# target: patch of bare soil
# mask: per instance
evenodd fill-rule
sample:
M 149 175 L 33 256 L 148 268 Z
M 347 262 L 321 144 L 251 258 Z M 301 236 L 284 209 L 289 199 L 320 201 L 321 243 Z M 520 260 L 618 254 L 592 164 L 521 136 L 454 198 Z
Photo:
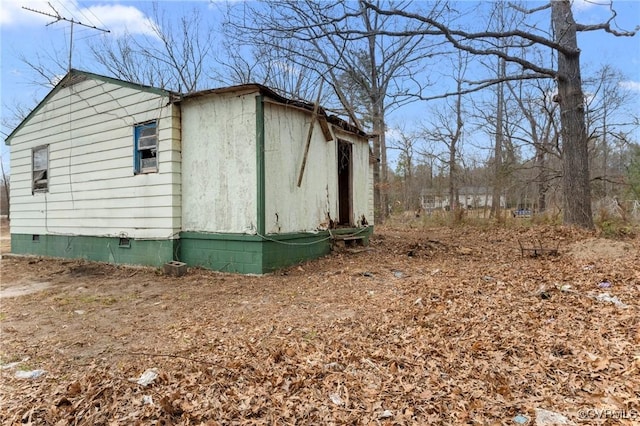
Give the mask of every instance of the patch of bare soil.
M 577 423 L 585 416 L 600 416 L 596 424 L 637 424 L 640 408 L 640 317 L 638 309 L 640 286 L 640 239 L 627 240 L 624 257 L 596 254 L 587 261 L 574 255 L 575 246 L 586 245 L 593 234 L 551 227 L 512 229 L 449 228 L 398 230 L 378 228 L 369 250 L 340 250 L 325 258 L 265 276 L 243 276 L 191 269 L 185 277 L 170 278 L 151 268 L 136 268 L 70 260 L 5 257 L 1 261 L 3 287 L 29 282 L 50 283 L 39 292 L 1 299 L 0 390 L 0 423 L 4 425 L 255 424 L 513 424 L 516 419 L 544 425 L 543 416 Z M 558 256 L 522 256 L 519 242 L 536 240 L 559 249 Z
M 22 280 L 14 283 L 13 282 L 7 285 L 3 284 L 0 288 L 0 299 L 10 297 L 15 297 L 29 294 L 44 290 L 49 286 L 49 282 L 31 281 L 27 280 L 27 281 Z
M 9 221 L 5 216 L 0 219 L 0 255 L 4 253 L 9 253 L 11 245 L 11 239 L 9 229 Z
M 633 244 L 623 241 L 619 241 L 602 238 L 591 238 L 572 244 L 569 248 L 569 253 L 576 258 L 581 260 L 614 259 L 619 259 L 627 257 L 633 257 L 635 251 Z

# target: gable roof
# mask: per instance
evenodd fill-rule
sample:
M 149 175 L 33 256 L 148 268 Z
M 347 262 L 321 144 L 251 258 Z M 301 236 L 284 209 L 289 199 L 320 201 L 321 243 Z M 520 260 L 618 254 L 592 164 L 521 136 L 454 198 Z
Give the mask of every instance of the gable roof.
M 150 86 L 128 82 L 114 78 L 75 69 L 71 69 L 38 104 L 5 139 L 5 144 L 10 146 L 10 142 L 14 135 L 27 124 L 30 120 L 53 96 L 63 88 L 69 87 L 81 82 L 91 79 L 116 84 L 125 87 L 127 87 L 146 92 L 153 93 L 163 96 L 169 96 L 176 95 L 174 92 Z
M 98 80 L 146 92 L 153 93 L 163 96 L 171 97 L 173 102 L 179 103 L 181 100 L 231 92 L 248 90 L 257 92 L 281 103 L 310 111 L 314 109 L 313 103 L 290 99 L 280 95 L 272 89 L 261 84 L 253 83 L 220 88 L 203 90 L 182 95 L 176 92 L 145 85 L 130 82 L 85 71 L 75 69 L 71 69 L 22 121 L 9 135 L 5 140 L 5 144 L 9 145 L 14 135 L 28 123 L 33 116 L 61 89 L 91 79 Z M 369 136 L 360 129 L 335 115 L 328 115 L 324 108 L 318 107 L 319 115 L 325 118 L 327 122 L 350 132 L 365 137 Z

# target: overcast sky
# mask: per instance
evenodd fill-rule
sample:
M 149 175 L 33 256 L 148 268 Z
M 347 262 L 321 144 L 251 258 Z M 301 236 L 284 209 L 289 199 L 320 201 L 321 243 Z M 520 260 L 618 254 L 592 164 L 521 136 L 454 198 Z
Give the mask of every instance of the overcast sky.
M 53 18 L 22 9 L 23 6 L 51 14 L 59 14 L 91 26 L 108 29 L 112 38 L 121 37 L 127 31 L 131 34 L 151 34 L 150 27 L 153 23 L 149 17 L 152 6 L 152 2 L 108 0 L 99 1 L 49 0 L 54 9 L 44 0 L 0 0 L 1 95 L 2 105 L 1 111 L 3 119 L 12 115 L 11 111 L 17 105 L 30 109 L 45 96 L 49 89 L 34 85 L 34 73 L 20 60 L 21 55 L 37 63 L 38 56 L 45 61 L 56 56 L 65 62 L 68 56 L 70 24 L 62 21 L 53 23 Z M 582 50 L 583 75 L 608 63 L 625 74 L 625 85 L 636 93 L 638 101 L 629 106 L 637 111 L 640 107 L 640 35 L 633 38 L 617 38 L 600 31 L 580 35 L 579 43 Z M 100 31 L 75 25 L 74 34 L 73 67 L 95 72 L 85 59 L 87 44 L 100 38 Z M 215 22 L 220 15 L 219 8 L 206 1 L 159 1 L 159 6 L 172 15 L 178 16 L 195 7 L 201 8 L 204 17 Z M 614 5 L 619 14 L 615 21 L 621 29 L 630 30 L 640 24 L 640 0 L 615 0 Z M 602 22 L 608 15 L 607 8 L 582 0 L 577 0 L 574 9 L 578 21 L 582 23 Z M 400 113 L 404 124 L 425 113 L 414 108 Z M 13 129 L 5 125 L 4 119 L 1 128 L 3 141 Z M 2 162 L 8 165 L 8 148 L 2 143 Z M 541 3 L 531 3 L 532 7 Z

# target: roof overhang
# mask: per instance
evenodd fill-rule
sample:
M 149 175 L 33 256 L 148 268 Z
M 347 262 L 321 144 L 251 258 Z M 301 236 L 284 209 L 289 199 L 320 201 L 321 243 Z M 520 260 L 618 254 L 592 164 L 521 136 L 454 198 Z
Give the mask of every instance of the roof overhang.
M 5 144 L 10 145 L 11 140 L 20 129 L 24 127 L 33 116 L 61 89 L 69 87 L 87 80 L 98 80 L 115 84 L 125 87 L 169 97 L 171 101 L 175 101 L 179 96 L 177 93 L 154 87 L 125 81 L 114 78 L 75 69 L 71 69 L 52 89 L 38 104 L 5 139 Z

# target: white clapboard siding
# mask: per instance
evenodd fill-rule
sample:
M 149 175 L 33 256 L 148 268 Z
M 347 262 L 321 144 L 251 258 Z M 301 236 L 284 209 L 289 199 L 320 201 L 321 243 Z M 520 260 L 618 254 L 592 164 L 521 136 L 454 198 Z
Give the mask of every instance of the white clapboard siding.
M 375 215 L 374 189 L 373 164 L 369 164 L 368 187 L 368 213 L 367 217 L 369 224 L 374 225 Z
M 181 224 L 180 110 L 169 102 L 168 96 L 111 81 L 91 77 L 86 80 L 68 87 L 57 87 L 47 100 L 11 138 L 11 193 L 12 233 L 114 236 L 125 234 L 133 238 L 164 238 L 179 231 Z M 159 119 L 158 157 L 159 173 L 134 175 L 133 161 L 134 149 L 134 124 Z M 42 145 L 49 145 L 49 192 L 31 194 L 32 167 L 31 162 L 32 149 Z
M 187 231 L 222 232 L 244 233 L 251 229 L 255 229 L 257 220 L 256 127 L 256 92 L 252 94 L 229 93 L 183 100 L 181 110 L 183 126 L 182 135 L 184 141 L 189 141 L 182 154 L 182 166 L 186 172 L 182 174 L 183 229 Z
M 21 211 L 20 214 L 22 219 L 30 220 L 35 219 L 45 219 L 44 214 L 47 214 L 46 219 L 49 220 L 56 219 L 93 220 L 97 219 L 120 218 L 144 219 L 145 218 L 161 219 L 166 216 L 166 208 L 162 207 L 157 207 L 135 206 L 132 208 L 125 208 L 126 206 L 114 206 L 111 208 L 100 208 L 97 214 L 95 207 L 87 207 L 83 208 L 70 202 L 67 209 L 61 208 L 51 208 L 46 206 L 44 210 L 32 211 Z
M 148 207 L 140 205 L 139 197 L 118 198 L 117 200 L 106 200 L 102 198 L 90 198 L 90 194 L 83 194 L 85 195 L 77 200 L 73 200 L 51 203 L 46 207 L 49 212 L 59 211 L 84 210 L 100 209 L 104 213 L 105 211 L 118 210 L 112 214 L 128 214 L 131 212 L 123 211 L 123 208 L 132 208 L 133 215 L 139 215 L 141 210 Z M 145 202 L 147 202 L 151 209 L 164 209 L 164 207 L 152 207 L 154 206 L 179 203 L 181 198 L 176 195 L 157 195 L 145 197 Z M 41 207 L 34 204 L 22 204 L 15 207 L 12 213 L 35 211 L 41 211 Z M 158 210 L 154 213 L 163 213 L 163 210 Z
M 39 219 L 41 220 L 31 219 L 35 226 L 25 225 L 24 230 L 21 234 L 64 234 L 81 236 L 118 236 L 122 234 L 126 234 L 130 237 L 135 238 L 141 237 L 138 233 L 139 230 L 146 230 L 144 238 L 155 237 L 159 239 L 164 239 L 178 231 L 174 231 L 171 227 L 166 227 L 167 222 L 166 217 L 160 218 L 130 218 L 96 217 L 91 222 L 83 221 L 78 224 L 69 222 L 68 218 Z
M 96 132 L 95 121 L 94 117 L 101 116 L 101 123 L 112 121 L 119 121 L 118 126 L 129 126 L 142 122 L 156 119 L 161 109 L 166 103 L 166 98 L 156 95 L 154 99 L 148 99 L 149 94 L 145 92 L 140 92 L 135 95 L 130 95 L 127 90 L 127 102 L 111 101 L 111 109 L 116 103 L 119 110 L 94 109 L 89 103 L 92 99 L 84 99 L 77 96 L 67 97 L 67 104 L 56 110 L 47 103 L 39 112 L 38 116 L 33 117 L 20 132 L 25 136 L 41 133 L 40 129 L 44 127 L 58 127 L 58 132 L 46 135 L 53 142 L 67 138 L 70 131 L 75 135 L 83 136 L 92 132 Z M 81 107 L 85 105 L 84 109 L 73 109 L 74 105 Z

